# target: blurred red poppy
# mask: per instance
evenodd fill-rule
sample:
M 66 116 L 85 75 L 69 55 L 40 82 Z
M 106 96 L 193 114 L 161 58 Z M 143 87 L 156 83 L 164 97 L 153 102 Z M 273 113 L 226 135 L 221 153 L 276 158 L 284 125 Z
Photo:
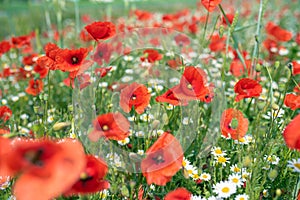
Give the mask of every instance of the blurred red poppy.
M 183 155 L 183 151 L 181 146 L 179 142 L 172 134 L 165 132 L 158 139 L 146 152 L 146 158 L 143 159 L 141 163 L 142 175 L 146 177 L 147 182 L 149 185 L 153 183 L 157 185 L 162 185 L 160 186 L 166 185 L 166 183 L 170 181 L 173 176 L 181 169 L 182 165 Z
M 192 195 L 187 189 L 183 188 L 178 188 L 170 192 L 165 196 L 164 200 L 189 200 L 191 199 L 191 195 Z
M 182 60 L 178 57 L 177 57 L 174 59 L 168 60 L 167 63 L 170 68 L 175 69 L 179 69 L 177 68 L 183 65 Z
M 109 43 L 99 43 L 97 46 L 97 47 L 94 54 L 93 53 L 92 58 L 96 63 L 101 66 L 103 63 L 108 64 L 110 60 L 111 56 L 113 52 L 113 48 L 111 44 Z
M 246 133 L 248 129 L 248 123 L 249 125 L 248 119 L 244 117 L 242 112 L 238 110 L 230 108 L 229 108 L 222 113 L 220 126 L 221 130 L 223 136 L 227 138 L 229 137 L 235 140 L 237 140 L 245 136 Z
M 104 180 L 104 178 L 108 170 L 107 163 L 106 165 L 105 161 L 92 155 L 86 155 L 86 164 L 85 169 L 81 172 L 80 177 L 74 185 L 68 191 L 64 193 L 65 196 L 76 195 L 89 194 L 97 192 L 106 189 L 108 189 L 110 185 L 109 182 Z
M 224 36 L 220 38 L 221 37 L 217 34 L 216 34 L 212 36 L 211 39 L 209 46 L 210 50 L 214 52 L 219 52 L 225 49 L 226 41 L 226 37 Z
M 57 68 L 55 60 L 56 55 L 60 53 L 59 52 L 62 50 L 55 44 L 51 43 L 47 43 L 44 48 L 44 50 L 46 54 L 45 56 L 42 56 L 37 59 L 37 64 L 41 66 L 42 67 L 46 67 L 50 69 L 51 70 L 56 70 Z
M 300 114 L 299 114 L 287 125 L 283 133 L 283 137 L 287 146 L 291 149 L 295 149 L 298 151 L 300 151 Z
M 35 53 L 33 54 L 31 54 L 27 56 L 23 57 L 22 61 L 23 65 L 33 65 L 35 63 L 34 58 L 35 58 L 39 55 Z
M 291 64 L 292 62 L 292 69 L 293 75 L 295 75 L 300 74 L 300 62 L 296 61 L 292 61 Z
M 14 175 L 13 174 L 12 170 L 8 167 L 6 162 L 5 161 L 6 158 L 9 153 L 10 153 L 11 149 L 11 140 L 0 136 L 0 161 L 1 159 L 0 166 L 0 176 L 6 177 L 10 176 Z
M 13 49 L 14 48 L 20 48 L 25 46 L 29 46 L 31 45 L 31 41 L 32 35 L 21 35 L 23 36 L 12 37 L 11 40 Z
M 235 84 L 234 89 L 234 90 L 237 95 L 235 99 L 235 101 L 239 101 L 245 98 L 258 97 L 259 97 L 262 91 L 262 86 L 255 80 L 248 78 L 242 78 Z
M 185 67 L 185 69 L 181 78 L 180 83 L 180 84 L 174 87 L 173 91 L 176 97 L 181 100 L 204 100 L 206 96 L 210 93 L 210 89 L 209 89 L 206 77 L 206 74 L 202 69 L 191 66 L 187 67 Z
M 40 140 L 26 139 L 17 138 L 12 141 L 10 150 L 3 159 L 7 166 L 11 171 L 12 174 L 19 175 L 15 183 L 13 192 L 17 199 L 24 200 L 34 199 L 45 200 L 55 198 L 71 187 L 79 177 L 86 163 L 84 151 L 82 145 L 78 141 L 67 139 L 60 140 L 56 142 L 44 139 Z
M 110 22 L 103 22 L 97 21 L 99 22 L 93 22 L 93 23 L 86 26 L 85 27 L 86 30 L 96 41 L 103 40 L 107 39 L 114 36 L 116 33 L 116 28 L 114 24 Z
M 141 61 L 145 62 L 143 61 L 148 61 L 150 63 L 155 63 L 153 62 L 158 61 L 162 59 L 163 57 L 164 56 L 157 51 L 157 50 L 152 49 L 148 49 L 143 52 L 144 56 L 140 58 L 141 60 Z
M 142 84 L 139 84 L 135 82 L 131 84 L 125 87 L 125 88 L 121 90 L 120 99 L 120 107 L 125 111 L 123 112 L 129 113 L 133 107 L 138 114 L 142 114 L 145 110 L 146 108 L 149 104 L 151 96 L 149 92 L 148 91 L 147 87 Z
M 284 42 L 288 41 L 292 39 L 292 33 L 288 31 L 283 29 L 279 26 L 275 24 L 272 22 L 268 22 L 266 25 L 266 29 L 267 33 L 275 39 L 279 41 Z
M 152 13 L 148 12 L 149 11 L 140 10 L 136 9 L 134 12 L 134 13 L 138 20 L 142 21 L 146 21 L 151 19 L 152 17 Z
M 47 67 L 43 66 L 41 66 L 37 64 L 37 65 L 34 66 L 34 72 L 38 73 L 40 76 L 39 78 L 42 79 L 46 77 L 48 73 L 49 69 Z
M 75 50 L 67 49 L 63 49 L 55 56 L 56 65 L 58 68 L 59 69 L 63 71 L 72 72 L 79 70 L 79 69 L 84 62 L 84 61 L 88 54 L 88 49 L 86 48 L 82 48 L 78 49 L 73 49 Z
M 103 114 L 98 116 L 93 122 L 93 125 L 94 129 L 90 132 L 89 136 L 88 136 L 91 141 L 96 141 L 101 137 L 106 137 L 107 139 L 118 140 L 124 140 L 129 134 L 129 130 L 130 124 L 128 120 L 120 113 L 106 113 L 108 114 Z
M 9 134 L 11 132 L 9 131 L 11 130 L 7 129 L 0 128 L 0 135 Z
M 175 106 L 180 105 L 186 105 L 189 103 L 185 100 L 181 100 L 177 98 L 173 91 L 174 88 L 172 88 L 170 89 L 163 94 L 159 96 L 157 96 L 155 100 L 158 102 L 163 102 L 171 104 Z
M 12 117 L 12 112 L 10 108 L 6 106 L 0 106 L 0 120 L 3 120 L 5 122 L 10 119 L 11 115 Z
M 290 93 L 291 94 L 287 94 L 284 100 L 284 104 L 292 110 L 296 110 L 296 109 L 300 108 L 300 96 L 298 95 L 297 95 Z
M 174 39 L 177 45 L 182 46 L 186 46 L 190 44 L 190 40 L 189 37 L 183 34 L 179 34 L 175 36 Z
M 101 68 L 97 68 L 94 70 L 95 74 L 101 78 L 106 76 L 108 72 L 113 68 L 111 67 L 103 67 Z
M 202 5 L 205 7 L 208 12 L 212 12 L 221 2 L 223 0 L 201 0 Z
M 24 90 L 29 94 L 35 96 L 42 92 L 43 88 L 43 84 L 42 80 L 38 80 L 30 79 L 29 84 L 27 88 Z
M 7 41 L 3 40 L 5 41 L 1 41 L 0 44 L 0 58 L 2 55 L 3 54 L 9 51 L 11 47 L 11 44 Z

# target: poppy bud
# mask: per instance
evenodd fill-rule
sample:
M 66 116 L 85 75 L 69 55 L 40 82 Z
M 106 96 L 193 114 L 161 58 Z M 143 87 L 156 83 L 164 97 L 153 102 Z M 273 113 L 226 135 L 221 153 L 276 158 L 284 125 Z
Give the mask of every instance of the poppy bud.
M 246 156 L 243 161 L 243 167 L 249 167 L 252 163 L 251 158 L 248 156 Z
M 281 196 L 282 192 L 280 189 L 277 189 L 276 191 L 276 195 L 277 197 Z
M 154 120 L 152 123 L 152 125 L 153 129 L 157 129 L 159 127 L 160 123 L 160 121 L 158 120 Z
M 280 62 L 278 61 L 276 61 L 274 65 L 276 69 L 277 68 L 280 66 Z
M 54 131 L 58 131 L 63 129 L 71 125 L 71 123 L 69 122 L 58 122 L 53 125 L 53 129 Z
M 129 196 L 129 190 L 128 189 L 124 184 L 121 189 L 121 192 L 122 196 Z
M 268 175 L 271 180 L 274 180 L 278 175 L 278 171 L 275 169 L 274 169 L 270 171 Z
M 275 110 L 279 110 L 279 106 L 275 103 L 272 104 L 272 109 Z
M 255 69 L 257 73 L 258 72 L 261 72 L 262 68 L 263 67 L 259 64 L 257 64 Z
M 165 112 L 162 117 L 162 120 L 163 124 L 168 124 L 169 123 L 169 119 L 167 114 Z

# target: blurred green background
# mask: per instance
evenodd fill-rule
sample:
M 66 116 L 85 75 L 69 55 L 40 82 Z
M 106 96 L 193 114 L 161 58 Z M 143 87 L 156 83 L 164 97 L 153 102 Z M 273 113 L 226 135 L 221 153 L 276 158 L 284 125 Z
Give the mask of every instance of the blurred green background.
M 121 16 L 127 16 L 130 9 L 137 8 L 152 11 L 157 11 L 166 13 L 185 8 L 192 8 L 196 6 L 198 0 L 134 0 L 129 1 L 121 0 L 114 0 L 111 2 L 105 2 L 86 0 L 20 0 L 0 0 L 0 40 L 4 39 L 12 35 L 19 35 L 26 34 L 36 29 L 43 30 L 47 29 L 47 23 L 46 18 L 48 13 L 51 23 L 56 23 L 57 18 L 55 17 L 57 9 L 55 6 L 56 3 L 64 4 L 64 8 L 62 14 L 63 21 L 70 19 L 71 20 L 75 20 L 75 11 L 78 7 L 79 15 L 88 14 L 94 19 L 102 20 L 105 16 L 109 15 L 114 18 Z

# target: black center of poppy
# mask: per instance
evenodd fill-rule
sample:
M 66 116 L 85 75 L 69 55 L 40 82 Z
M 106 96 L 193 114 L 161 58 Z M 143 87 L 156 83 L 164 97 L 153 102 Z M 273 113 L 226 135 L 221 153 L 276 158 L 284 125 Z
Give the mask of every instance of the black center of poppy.
M 103 56 L 103 52 L 100 52 L 99 50 L 98 54 L 101 59 Z
M 38 149 L 37 151 L 31 150 L 27 152 L 26 152 L 24 156 L 26 160 L 35 165 L 39 166 L 43 166 L 43 160 L 42 162 L 41 157 L 44 152 L 44 150 L 42 149 Z
M 155 163 L 158 164 L 166 162 L 165 161 L 163 157 L 163 154 L 161 152 L 159 153 L 154 157 L 151 159 L 154 160 Z
M 73 56 L 72 59 L 72 64 L 77 64 L 79 61 L 79 59 L 75 56 Z
M 136 100 L 136 98 L 137 98 L 135 94 L 134 93 L 131 97 L 131 100 Z

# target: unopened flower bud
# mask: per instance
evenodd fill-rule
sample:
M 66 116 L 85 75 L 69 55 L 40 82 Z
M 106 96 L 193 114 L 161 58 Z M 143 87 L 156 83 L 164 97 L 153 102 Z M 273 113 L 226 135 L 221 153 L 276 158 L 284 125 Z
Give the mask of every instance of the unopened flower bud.
M 69 122 L 58 122 L 53 125 L 53 129 L 54 131 L 58 131 L 63 129 L 71 125 L 71 123 Z
M 278 175 L 278 171 L 275 169 L 274 169 L 270 171 L 268 175 L 270 179 L 274 180 Z

